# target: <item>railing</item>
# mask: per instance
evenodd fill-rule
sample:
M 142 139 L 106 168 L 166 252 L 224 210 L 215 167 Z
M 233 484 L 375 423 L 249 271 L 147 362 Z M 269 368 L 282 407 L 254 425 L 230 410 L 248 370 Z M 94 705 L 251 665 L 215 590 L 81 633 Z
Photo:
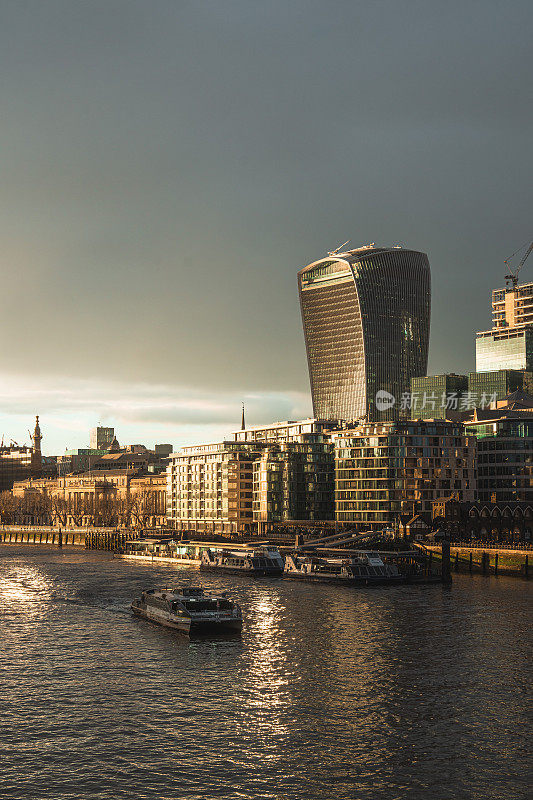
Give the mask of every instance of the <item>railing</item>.
M 500 543 L 496 541 L 478 540 L 471 540 L 469 541 L 451 541 L 450 544 L 453 547 L 472 548 L 487 549 L 508 550 L 533 551 L 533 544 L 521 542 L 511 543 Z

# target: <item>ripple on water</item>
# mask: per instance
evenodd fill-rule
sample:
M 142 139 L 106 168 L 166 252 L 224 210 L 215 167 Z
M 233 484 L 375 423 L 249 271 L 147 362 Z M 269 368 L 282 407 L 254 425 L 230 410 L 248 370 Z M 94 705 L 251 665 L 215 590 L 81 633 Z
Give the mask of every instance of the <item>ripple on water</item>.
M 158 800 L 165 798 L 274 798 L 278 800 L 378 798 L 516 800 L 527 797 L 526 696 L 529 688 L 531 587 L 522 581 L 458 576 L 451 591 L 437 587 L 403 587 L 361 591 L 267 579 L 255 582 L 237 577 L 200 576 L 203 585 L 223 587 L 241 602 L 245 618 L 242 639 L 190 640 L 130 615 L 129 603 L 143 588 L 159 583 L 200 582 L 197 570 L 125 563 L 105 554 L 3 546 L 0 564 L 2 745 L 3 763 L 0 784 L 1 798 L 82 798 Z

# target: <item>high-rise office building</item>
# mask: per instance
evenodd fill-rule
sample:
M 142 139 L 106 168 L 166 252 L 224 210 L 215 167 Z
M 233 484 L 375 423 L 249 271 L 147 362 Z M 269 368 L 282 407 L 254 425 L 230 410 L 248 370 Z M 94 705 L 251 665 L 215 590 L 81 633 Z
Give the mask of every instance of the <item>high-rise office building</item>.
M 524 370 L 533 371 L 533 327 L 528 328 L 523 327 L 519 328 L 507 328 L 478 332 L 476 336 L 476 372 L 492 372 L 502 370 Z
M 417 377 L 411 379 L 410 415 L 412 419 L 458 419 L 461 412 L 461 401 L 468 391 L 468 376 L 450 373 L 440 375 Z
M 533 390 L 533 374 L 525 370 L 502 370 L 497 371 L 475 372 L 469 374 L 469 391 L 476 407 L 488 405 L 487 398 L 491 401 L 503 400 L 506 396 L 517 391 L 523 391 L 530 394 Z
M 393 420 L 401 415 L 401 397 L 409 392 L 411 377 L 426 374 L 429 337 L 431 292 L 429 262 L 426 254 L 398 247 L 386 248 L 370 245 L 344 252 L 334 252 L 298 272 L 299 290 L 310 377 L 314 417 L 325 420 Z
M 476 333 L 476 372 L 484 372 L 506 370 L 524 370 L 533 371 L 533 283 L 495 289 L 492 294 L 492 329 Z
M 90 449 L 97 450 L 103 450 L 107 449 L 114 439 L 114 428 L 98 426 L 90 430 Z

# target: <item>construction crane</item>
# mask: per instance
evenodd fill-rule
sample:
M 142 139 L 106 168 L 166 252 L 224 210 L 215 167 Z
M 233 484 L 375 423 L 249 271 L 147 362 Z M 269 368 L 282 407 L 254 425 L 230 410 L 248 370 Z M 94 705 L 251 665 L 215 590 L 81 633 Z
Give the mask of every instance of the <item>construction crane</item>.
M 533 249 L 533 242 L 531 242 L 520 262 L 514 271 L 510 268 L 509 263 L 512 258 L 525 246 L 523 245 L 508 258 L 504 262 L 509 272 L 505 277 L 508 287 L 512 284 L 512 288 L 516 290 L 518 283 L 518 274 Z

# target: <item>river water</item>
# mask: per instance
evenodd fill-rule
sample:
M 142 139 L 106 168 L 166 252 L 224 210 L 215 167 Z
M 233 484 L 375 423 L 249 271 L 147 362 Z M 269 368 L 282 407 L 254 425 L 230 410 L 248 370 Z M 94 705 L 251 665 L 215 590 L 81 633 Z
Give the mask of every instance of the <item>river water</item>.
M 455 576 L 452 588 L 429 586 L 360 589 L 228 576 L 201 575 L 203 586 L 227 590 L 242 605 L 245 621 L 242 638 L 192 640 L 130 615 L 129 605 L 144 587 L 200 582 L 197 569 L 129 562 L 106 553 L 35 546 L 0 546 L 1 651 L 1 798 L 200 800 L 218 798 L 296 800 L 363 800 L 376 798 L 514 800 L 530 797 L 527 695 L 531 684 L 531 582 L 501 577 Z

